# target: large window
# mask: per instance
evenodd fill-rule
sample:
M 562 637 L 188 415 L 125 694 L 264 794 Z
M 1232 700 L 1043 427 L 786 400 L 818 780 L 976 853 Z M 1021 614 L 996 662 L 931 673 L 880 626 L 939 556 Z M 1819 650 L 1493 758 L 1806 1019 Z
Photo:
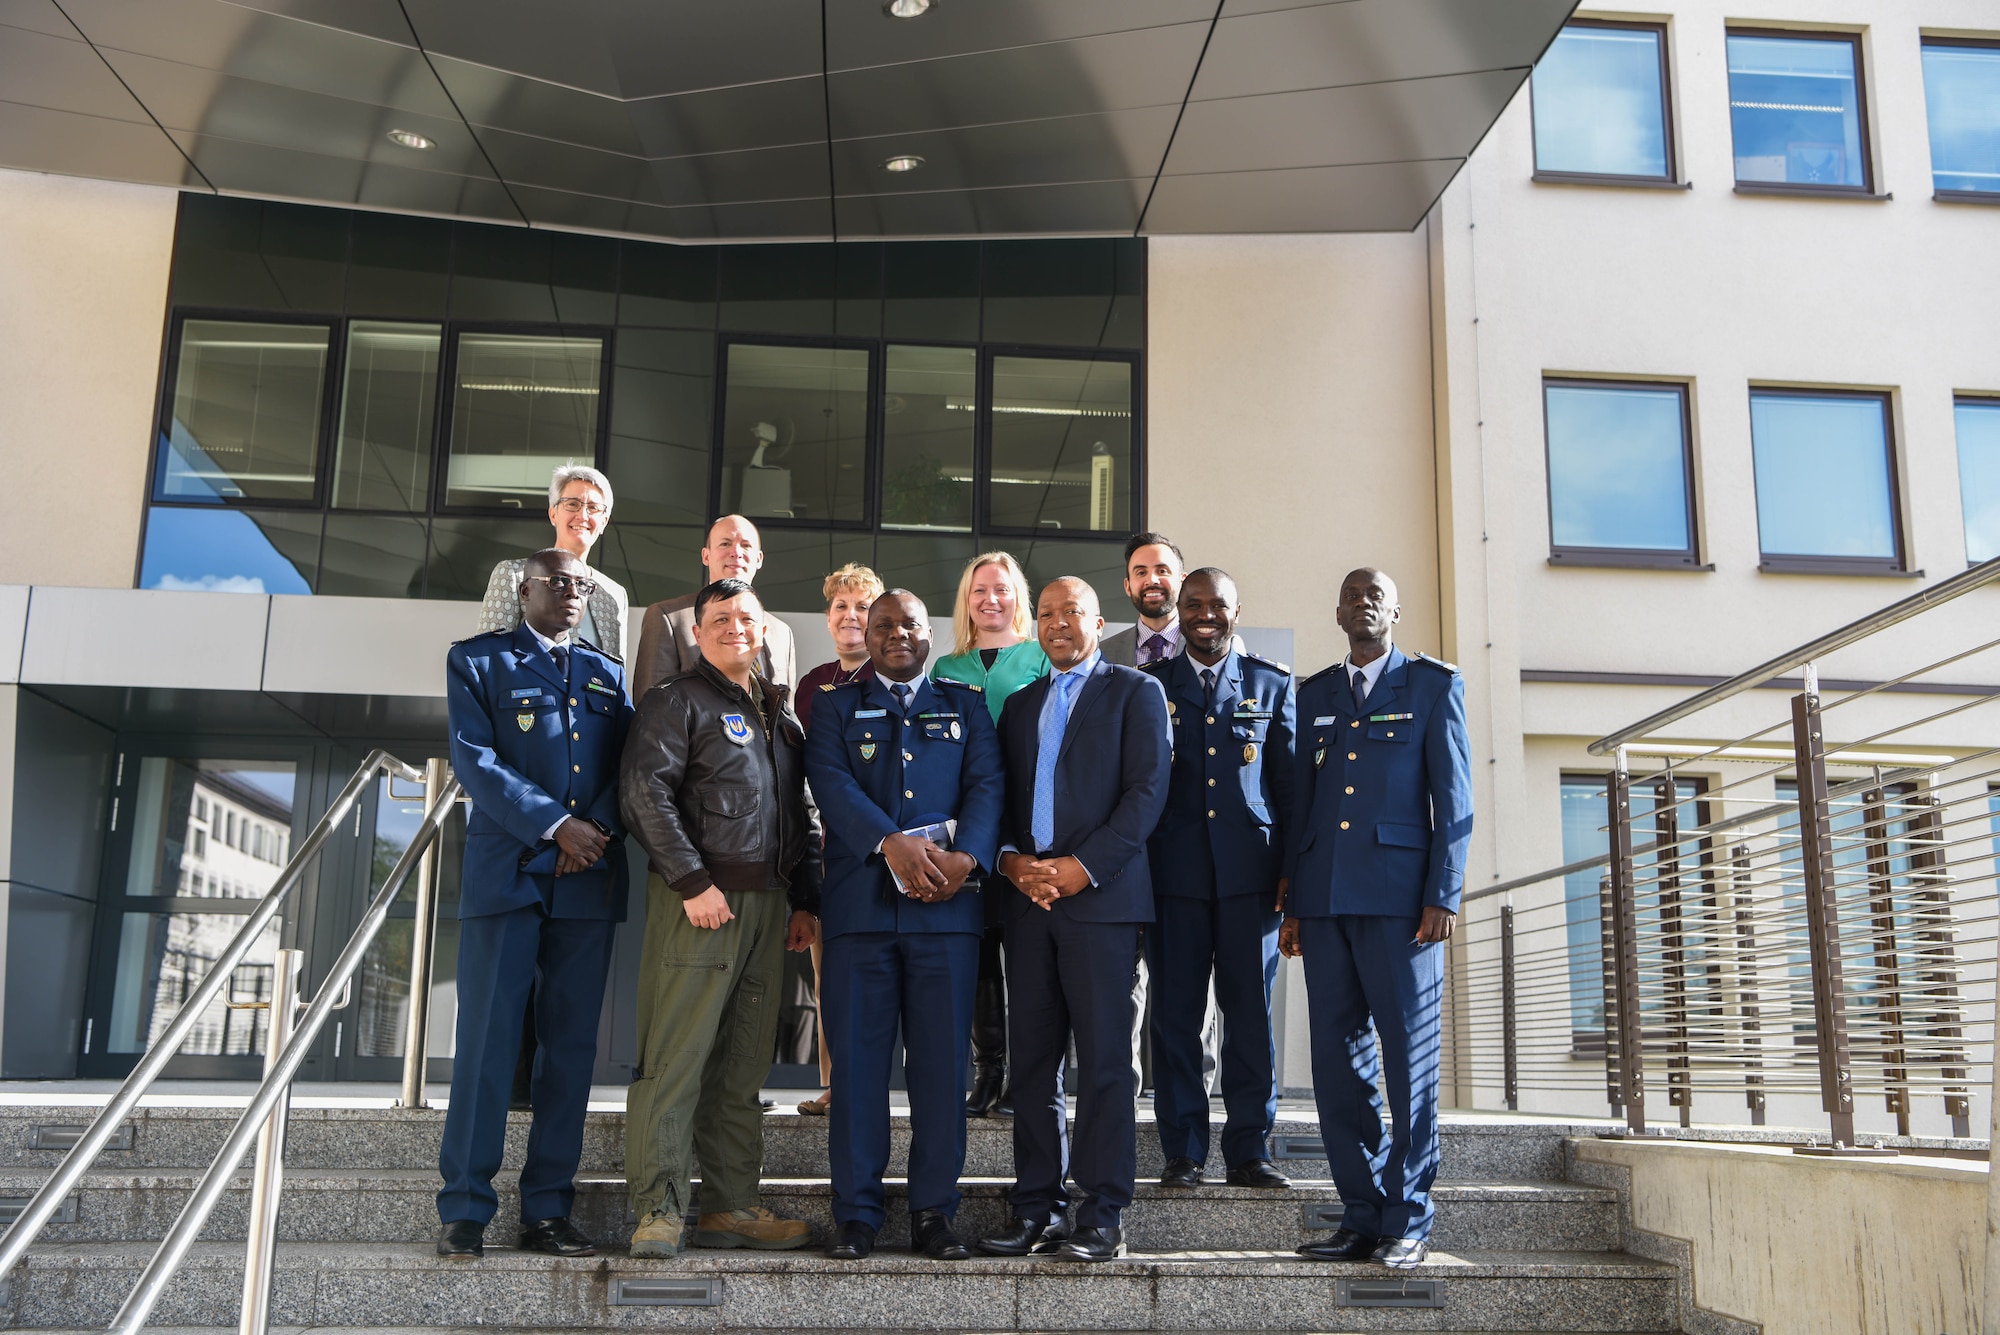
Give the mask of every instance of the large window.
M 1758 389 L 1751 393 L 1751 419 L 1760 544 L 1764 569 L 1878 574 L 1902 569 L 1902 550 L 1888 397 L 1884 394 Z
M 868 425 L 872 358 L 869 348 L 775 345 L 740 342 L 727 346 L 722 426 L 719 512 L 738 512 L 754 518 L 859 524 L 865 520 Z
M 180 322 L 168 419 L 164 426 L 157 488 L 163 497 L 191 500 L 313 501 L 317 494 L 321 423 L 329 356 L 330 326 L 189 318 Z
M 1952 39 L 1925 39 L 1922 49 L 1934 189 L 1941 195 L 2000 196 L 2000 42 L 1975 42 Z
M 598 454 L 599 405 L 604 371 L 604 338 L 558 334 L 466 331 L 457 336 L 453 377 L 453 405 L 446 503 L 456 507 L 504 507 L 538 514 L 546 508 L 550 473 L 567 461 L 594 459 Z
M 1960 398 L 1955 404 L 1955 422 L 1967 562 L 1979 563 L 2000 555 L 2000 398 Z
M 1671 126 L 1666 67 L 1666 30 L 1662 25 L 1591 22 L 1568 23 L 1534 69 L 1531 86 L 1536 172 L 1540 177 L 1620 177 L 1661 181 L 1672 180 Z
M 992 360 L 992 455 L 988 511 L 995 529 L 1022 531 L 1052 530 L 1125 535 L 1133 530 L 1133 366 L 1128 360 L 1003 356 Z
M 1835 190 L 1867 193 L 1871 188 L 1859 38 L 1851 35 L 1731 31 L 1726 38 L 1736 182 L 1759 189 Z
M 1549 380 L 1544 385 L 1552 555 L 1556 562 L 1676 565 L 1696 564 L 1686 388 L 1680 385 L 1636 384 Z

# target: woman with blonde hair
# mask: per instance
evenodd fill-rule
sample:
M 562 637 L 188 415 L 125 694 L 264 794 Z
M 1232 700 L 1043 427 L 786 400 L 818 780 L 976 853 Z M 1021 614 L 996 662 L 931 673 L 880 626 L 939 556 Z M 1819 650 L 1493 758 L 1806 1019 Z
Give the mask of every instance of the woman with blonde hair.
M 996 724 L 1008 696 L 1050 672 L 1049 662 L 1033 632 L 1033 598 L 1020 564 L 1005 550 L 977 555 L 962 574 L 953 611 L 954 652 L 933 664 L 931 676 L 979 686 Z M 997 893 L 985 896 L 986 919 L 981 952 L 972 1038 L 975 1082 L 966 1107 L 971 1115 L 1011 1115 L 1013 1110 L 1005 1079 L 1006 1049 L 1006 998 Z

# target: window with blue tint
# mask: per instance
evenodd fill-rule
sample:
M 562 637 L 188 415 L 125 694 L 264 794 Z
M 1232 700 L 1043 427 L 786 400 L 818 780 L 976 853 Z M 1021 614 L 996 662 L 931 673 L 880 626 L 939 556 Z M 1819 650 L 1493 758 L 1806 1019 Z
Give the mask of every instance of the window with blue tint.
M 1691 472 L 1686 419 L 1686 392 L 1684 386 L 1549 381 L 1544 386 L 1552 552 L 1555 559 L 1605 553 L 1661 558 L 1680 564 L 1694 563 Z
M 1818 35 L 1732 32 L 1726 37 L 1736 182 L 1748 184 L 1867 190 L 1870 184 L 1858 37 L 1836 34 Z
M 2000 193 L 2000 43 L 1969 43 L 1927 39 L 1922 50 L 1934 189 L 1942 192 Z
M 1974 399 L 1959 399 L 1955 405 L 1955 422 L 1967 561 L 1976 564 L 2000 555 L 2000 399 Z
M 1752 439 L 1760 544 L 1766 568 L 1890 569 L 1899 568 L 1901 553 L 1887 395 L 1878 394 L 1755 390 L 1751 396 Z
M 1672 171 L 1665 57 L 1665 28 L 1660 26 L 1577 22 L 1566 25 L 1534 69 L 1531 86 L 1536 171 L 1546 173 L 1671 179 Z
M 320 553 L 322 517 L 318 511 L 259 511 L 238 509 L 153 506 L 149 508 L 139 585 L 147 589 L 274 594 L 310 594 Z

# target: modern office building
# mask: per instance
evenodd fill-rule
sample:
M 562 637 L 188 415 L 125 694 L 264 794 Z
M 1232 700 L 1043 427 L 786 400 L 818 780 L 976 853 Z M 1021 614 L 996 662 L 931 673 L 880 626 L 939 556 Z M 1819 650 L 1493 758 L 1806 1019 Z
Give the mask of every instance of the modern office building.
M 643 605 L 694 588 L 706 520 L 739 509 L 763 526 L 766 593 L 816 660 L 821 575 L 854 559 L 944 605 L 968 556 L 1005 546 L 1038 578 L 1082 573 L 1114 599 L 1122 538 L 1149 527 L 1238 578 L 1248 620 L 1312 672 L 1345 652 L 1331 613 L 1342 573 L 1372 563 L 1399 581 L 1402 643 L 1459 663 L 1467 679 L 1480 812 L 1469 885 L 1484 886 L 1597 851 L 1604 765 L 1587 741 L 2000 549 L 2000 15 L 1971 0 L 1775 0 L 1749 12 L 1698 2 L 1642 13 L 1470 0 L 977 5 L 735 5 L 678 34 L 612 6 L 548 32 L 444 0 L 323 15 L 193 0 L 143 7 L 95 2 L 9 6 L 0 37 L 11 89 L 0 122 L 0 449 L 23 496 L 0 544 L 0 726 L 6 962 L 0 1074 L 109 1075 L 128 1069 L 150 1022 L 371 747 L 441 755 L 444 647 L 471 631 L 493 562 L 544 545 L 546 477 L 563 460 L 595 460 L 618 493 L 597 561 Z M 415 825 L 412 800 L 385 780 L 268 946 L 297 941 L 324 965 Z M 310 1077 L 388 1080 L 398 1070 L 410 934 L 406 919 L 378 943 L 359 1002 L 324 1039 Z M 632 932 L 622 947 L 601 1049 L 607 1079 L 630 1067 Z M 260 1039 L 219 1025 L 182 1074 L 247 1075 Z M 1300 989 L 1287 985 L 1284 1084 L 1308 1085 Z M 453 931 L 446 903 L 433 1027 L 448 1061 Z M 1573 978 L 1580 1067 L 1602 998 L 1593 964 Z M 1456 1067 L 1459 1105 L 1498 1106 L 1498 1090 L 1477 1061 Z M 1843 677 L 1881 682 L 1908 665 L 1885 652 L 1839 663 Z M 1602 1110 L 1601 1076 L 1590 1075 L 1567 1111 Z M 2000 744 L 1992 721 L 1966 723 L 1965 747 Z M 1681 775 L 1693 792 L 1729 772 L 1716 761 Z M 1960 682 L 2000 690 L 2000 670 L 1971 664 Z

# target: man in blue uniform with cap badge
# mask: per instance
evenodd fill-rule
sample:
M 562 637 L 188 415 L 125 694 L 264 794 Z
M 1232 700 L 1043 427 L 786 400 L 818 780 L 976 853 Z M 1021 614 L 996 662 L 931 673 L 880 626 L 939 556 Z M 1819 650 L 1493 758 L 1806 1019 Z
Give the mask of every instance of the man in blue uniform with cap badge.
M 1302 957 L 1308 992 L 1315 1095 L 1329 1164 L 1345 1208 L 1342 1224 L 1330 1238 L 1297 1248 L 1310 1258 L 1414 1266 L 1425 1261 L 1435 1211 L 1429 1193 L 1439 1168 L 1437 1098 L 1444 950 L 1459 907 L 1473 816 L 1463 681 L 1455 667 L 1424 655 L 1408 658 L 1391 643 L 1400 612 L 1394 582 L 1381 571 L 1362 567 L 1344 577 L 1336 617 L 1351 646 L 1348 658 L 1302 683 L 1298 695 L 1299 732 L 1281 950 Z M 1378 1075 L 1386 1087 L 1393 1129 L 1383 1130 Z
M 903 1037 L 912 1126 L 908 1176 L 912 1250 L 938 1260 L 967 1260 L 970 1252 L 953 1230 L 967 1135 L 963 1092 L 984 916 L 977 887 L 966 888 L 968 876 L 992 871 L 1006 796 L 998 733 L 977 687 L 925 677 L 932 633 L 924 603 L 906 590 L 889 590 L 871 604 L 865 637 L 875 677 L 826 687 L 812 712 L 805 753 L 806 773 L 826 831 L 822 906 L 822 1007 L 834 1063 L 829 1132 L 836 1235 L 827 1254 L 842 1261 L 866 1259 L 885 1220 L 884 1176 L 890 1147 L 889 1081 L 898 1026 Z
M 1154 993 L 1152 1024 L 1156 1124 L 1165 1160 L 1161 1186 L 1191 1188 L 1201 1183 L 1212 1128 L 1201 1044 L 1211 975 L 1224 1024 L 1219 1073 L 1227 1117 L 1220 1146 L 1230 1185 L 1282 1190 L 1291 1184 L 1269 1161 L 1268 1140 L 1275 1122 L 1277 1090 L 1270 1002 L 1278 965 L 1278 890 L 1293 777 L 1294 689 L 1290 670 L 1233 647 L 1240 606 L 1236 586 L 1226 571 L 1210 567 L 1188 573 L 1177 596 L 1183 654 L 1145 667 L 1165 689 L 1173 734 L 1173 756 L 1166 810 L 1149 843 L 1157 915 L 1146 942 Z
M 548 549 L 526 559 L 521 586 L 523 623 L 456 643 L 446 659 L 451 764 L 471 803 L 463 859 L 454 1074 L 440 1151 L 439 1254 L 458 1261 L 482 1256 L 484 1228 L 498 1208 L 491 1179 L 501 1166 L 511 1084 L 530 990 L 534 991 L 539 1045 L 531 1083 L 533 1114 L 521 1176 L 521 1247 L 567 1256 L 592 1255 L 595 1245 L 568 1221 L 615 927 L 625 916 L 626 870 L 616 774 L 631 714 L 620 660 L 572 635 L 595 588 L 586 566 L 563 549 Z

